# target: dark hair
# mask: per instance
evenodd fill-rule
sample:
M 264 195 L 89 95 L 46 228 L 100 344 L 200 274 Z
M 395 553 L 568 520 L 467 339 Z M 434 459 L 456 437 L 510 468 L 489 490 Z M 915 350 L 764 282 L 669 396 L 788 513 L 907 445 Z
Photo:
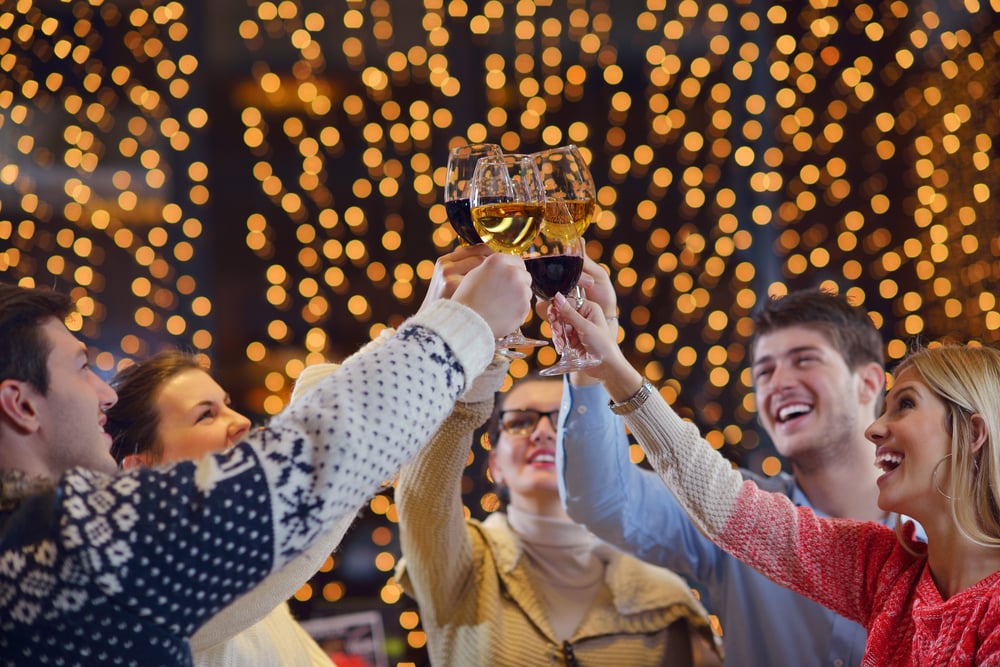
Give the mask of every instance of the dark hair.
M 533 371 L 524 377 L 514 381 L 511 387 L 505 392 L 500 392 L 496 394 L 493 412 L 486 426 L 486 432 L 491 450 L 499 445 L 500 434 L 500 414 L 503 410 L 510 392 L 517 387 L 528 382 L 562 382 L 561 377 L 548 377 L 539 375 L 538 371 Z M 509 502 L 509 490 L 504 486 L 493 482 L 494 488 L 499 504 L 499 510 L 503 511 Z M 489 470 L 489 458 L 487 458 L 483 472 L 488 481 L 492 480 Z
M 44 395 L 48 391 L 49 381 L 47 362 L 52 346 L 40 329 L 47 319 L 54 318 L 62 322 L 73 310 L 72 300 L 66 295 L 45 289 L 24 287 L 0 283 L 0 380 L 13 379 L 27 382 Z
M 120 465 L 125 457 L 132 454 L 147 453 L 154 458 L 162 457 L 162 452 L 154 450 L 159 422 L 159 414 L 155 404 L 160 387 L 169 379 L 183 372 L 191 370 L 206 370 L 193 356 L 176 350 L 165 350 L 142 362 L 134 364 L 118 372 L 109 383 L 118 394 L 118 402 L 107 411 L 106 431 L 112 436 L 111 454 Z
M 790 292 L 786 296 L 765 301 L 759 311 L 754 314 L 755 338 L 782 329 L 794 326 L 802 326 L 815 330 L 824 336 L 840 354 L 849 368 L 855 370 L 867 363 L 874 362 L 884 367 L 883 339 L 866 312 L 862 307 L 852 305 L 844 296 L 817 289 L 807 289 Z

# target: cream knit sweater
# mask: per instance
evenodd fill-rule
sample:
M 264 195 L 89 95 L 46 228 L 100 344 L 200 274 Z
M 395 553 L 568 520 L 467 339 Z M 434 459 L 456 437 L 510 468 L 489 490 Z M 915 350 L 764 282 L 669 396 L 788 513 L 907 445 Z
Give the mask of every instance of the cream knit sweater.
M 418 603 L 432 664 L 445 666 L 606 665 L 690 665 L 692 628 L 711 638 L 706 615 L 686 584 L 674 574 L 614 551 L 608 557 L 601 586 L 570 638 L 559 642 L 549 619 L 546 602 L 534 582 L 540 574 L 533 570 L 522 544 L 502 513 L 495 513 L 483 522 L 466 519 L 460 493 L 461 479 L 468 460 L 473 431 L 486 420 L 492 410 L 493 390 L 500 385 L 506 365 L 494 363 L 466 394 L 427 447 L 402 468 L 396 490 L 403 560 L 397 570 L 397 580 Z

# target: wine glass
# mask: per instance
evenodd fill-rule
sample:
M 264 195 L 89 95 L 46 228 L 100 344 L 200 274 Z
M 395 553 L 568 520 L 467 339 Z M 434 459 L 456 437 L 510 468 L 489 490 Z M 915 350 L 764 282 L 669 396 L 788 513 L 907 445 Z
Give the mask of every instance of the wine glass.
M 591 223 L 596 209 L 596 188 L 590 170 L 577 145 L 569 145 L 543 150 L 533 154 L 542 176 L 543 184 L 547 197 L 560 196 L 564 201 L 566 209 L 581 238 Z M 574 290 L 577 301 L 583 298 L 581 291 L 577 286 Z
M 526 267 L 532 276 L 532 288 L 539 299 L 550 300 L 560 293 L 567 295 L 575 289 L 582 272 L 584 261 L 584 245 L 574 218 L 572 208 L 561 195 L 554 195 L 546 200 L 543 222 L 531 245 L 523 254 Z M 572 372 L 598 365 L 598 360 L 581 353 L 564 341 L 560 344 L 556 341 L 561 354 L 557 363 L 540 371 L 540 375 L 548 376 Z M 574 296 L 578 308 L 582 298 L 578 291 Z
M 578 235 L 582 237 L 594 217 L 596 206 L 596 188 L 590 170 L 578 147 L 572 144 L 545 150 L 533 154 L 542 177 L 543 185 L 547 196 L 561 194 L 573 223 L 577 228 Z
M 483 243 L 472 222 L 469 200 L 470 183 L 478 160 L 483 157 L 501 158 L 503 154 L 500 145 L 487 143 L 477 143 L 458 146 L 450 151 L 447 163 L 444 192 L 445 209 L 450 223 L 461 240 L 468 245 Z
M 498 252 L 520 255 L 530 246 L 541 225 L 544 212 L 544 193 L 541 186 L 541 179 L 535 162 L 531 156 L 518 154 L 506 154 L 499 157 L 483 157 L 478 161 L 471 180 L 469 199 L 473 224 L 478 235 L 487 246 Z M 511 352 L 506 348 L 544 346 L 548 341 L 526 338 L 519 329 L 497 340 L 497 347 L 501 354 L 513 357 L 523 357 L 523 353 Z

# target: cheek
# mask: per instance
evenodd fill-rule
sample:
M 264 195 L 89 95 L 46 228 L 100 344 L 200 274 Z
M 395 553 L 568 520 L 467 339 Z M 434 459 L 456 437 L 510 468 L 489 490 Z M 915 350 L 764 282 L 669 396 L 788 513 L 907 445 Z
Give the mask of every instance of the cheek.
M 164 438 L 163 446 L 164 461 L 170 461 L 191 460 L 200 458 L 206 454 L 224 450 L 227 444 L 226 433 L 224 429 L 196 428 L 176 431 L 172 433 L 169 438 Z

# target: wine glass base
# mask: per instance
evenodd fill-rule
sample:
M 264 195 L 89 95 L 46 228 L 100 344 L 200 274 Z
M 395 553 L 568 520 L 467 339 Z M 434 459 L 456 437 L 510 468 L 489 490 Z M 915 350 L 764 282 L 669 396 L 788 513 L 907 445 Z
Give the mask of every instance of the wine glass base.
M 549 376 L 558 375 L 594 367 L 600 364 L 599 360 L 588 357 L 578 357 L 569 359 L 562 359 L 555 364 L 539 371 L 539 375 L 544 376 Z
M 550 345 L 549 341 L 534 339 L 525 337 L 519 333 L 509 334 L 501 338 L 496 339 L 496 344 L 497 348 L 541 347 Z

